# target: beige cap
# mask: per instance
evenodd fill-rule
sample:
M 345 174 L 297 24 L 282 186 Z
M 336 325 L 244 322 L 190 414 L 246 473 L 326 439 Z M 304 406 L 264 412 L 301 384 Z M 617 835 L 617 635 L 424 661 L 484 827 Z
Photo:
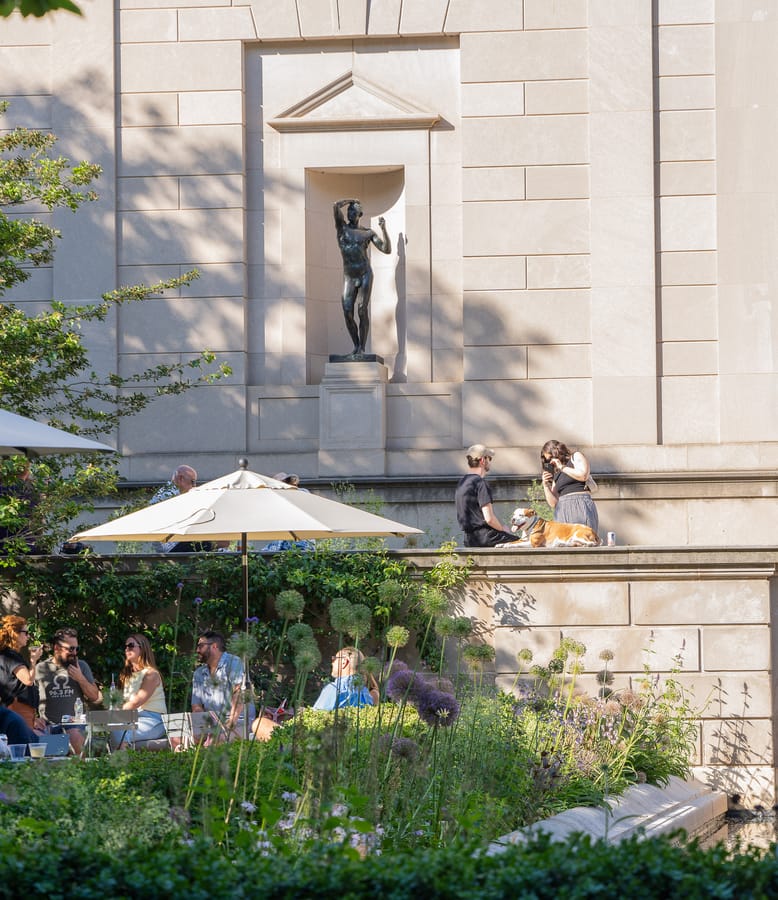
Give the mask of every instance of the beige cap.
M 466 452 L 466 456 L 470 458 L 480 459 L 486 457 L 493 458 L 495 454 L 494 450 L 480 443 L 469 446 Z

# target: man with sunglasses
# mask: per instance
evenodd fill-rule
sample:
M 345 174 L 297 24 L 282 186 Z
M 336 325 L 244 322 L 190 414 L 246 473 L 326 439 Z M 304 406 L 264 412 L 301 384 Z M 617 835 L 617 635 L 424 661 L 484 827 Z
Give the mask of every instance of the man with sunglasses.
M 240 658 L 226 651 L 224 636 L 217 632 L 208 630 L 199 634 L 195 649 L 199 666 L 194 670 L 192 690 L 192 712 L 208 712 L 216 716 L 223 730 L 222 736 L 231 740 L 243 736 L 241 726 L 245 726 L 243 697 L 244 667 Z
M 63 730 L 62 721 L 64 716 L 74 717 L 76 700 L 80 699 L 84 705 L 99 703 L 102 699 L 101 691 L 96 683 L 88 663 L 78 657 L 79 647 L 77 632 L 71 628 L 61 628 L 54 635 L 51 656 L 36 665 L 36 681 L 40 697 L 39 715 L 51 726 L 51 733 L 60 733 L 67 730 L 73 751 L 78 754 L 83 746 L 85 728 L 68 724 Z

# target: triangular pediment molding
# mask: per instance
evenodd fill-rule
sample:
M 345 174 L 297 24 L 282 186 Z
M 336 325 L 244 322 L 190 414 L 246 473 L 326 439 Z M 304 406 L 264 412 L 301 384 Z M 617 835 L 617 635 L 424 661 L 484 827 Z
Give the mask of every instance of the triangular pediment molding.
M 267 123 L 280 132 L 431 129 L 440 119 L 440 115 L 417 106 L 349 71 L 284 111 Z

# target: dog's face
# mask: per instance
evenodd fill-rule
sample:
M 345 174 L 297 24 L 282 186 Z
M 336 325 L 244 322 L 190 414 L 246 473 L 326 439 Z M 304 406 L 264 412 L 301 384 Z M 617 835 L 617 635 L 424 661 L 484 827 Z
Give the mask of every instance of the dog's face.
M 517 532 L 525 528 L 527 524 L 535 515 L 535 511 L 531 509 L 516 508 L 513 513 L 511 519 L 511 529 L 513 532 Z

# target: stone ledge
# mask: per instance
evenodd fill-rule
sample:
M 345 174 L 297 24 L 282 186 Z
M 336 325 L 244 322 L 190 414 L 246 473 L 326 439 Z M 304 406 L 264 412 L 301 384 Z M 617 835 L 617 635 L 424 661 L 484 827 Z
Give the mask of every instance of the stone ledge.
M 575 833 L 585 833 L 596 839 L 602 839 L 610 843 L 616 843 L 639 832 L 648 837 L 683 829 L 690 834 L 699 830 L 708 822 L 727 812 L 727 796 L 693 779 L 685 781 L 672 776 L 665 789 L 646 784 L 632 786 L 621 796 L 610 801 L 610 809 L 583 807 L 571 809 L 543 821 L 502 836 L 490 844 L 489 853 L 499 852 L 509 845 L 524 841 L 533 834 L 541 832 L 548 834 L 555 840 L 563 841 Z

